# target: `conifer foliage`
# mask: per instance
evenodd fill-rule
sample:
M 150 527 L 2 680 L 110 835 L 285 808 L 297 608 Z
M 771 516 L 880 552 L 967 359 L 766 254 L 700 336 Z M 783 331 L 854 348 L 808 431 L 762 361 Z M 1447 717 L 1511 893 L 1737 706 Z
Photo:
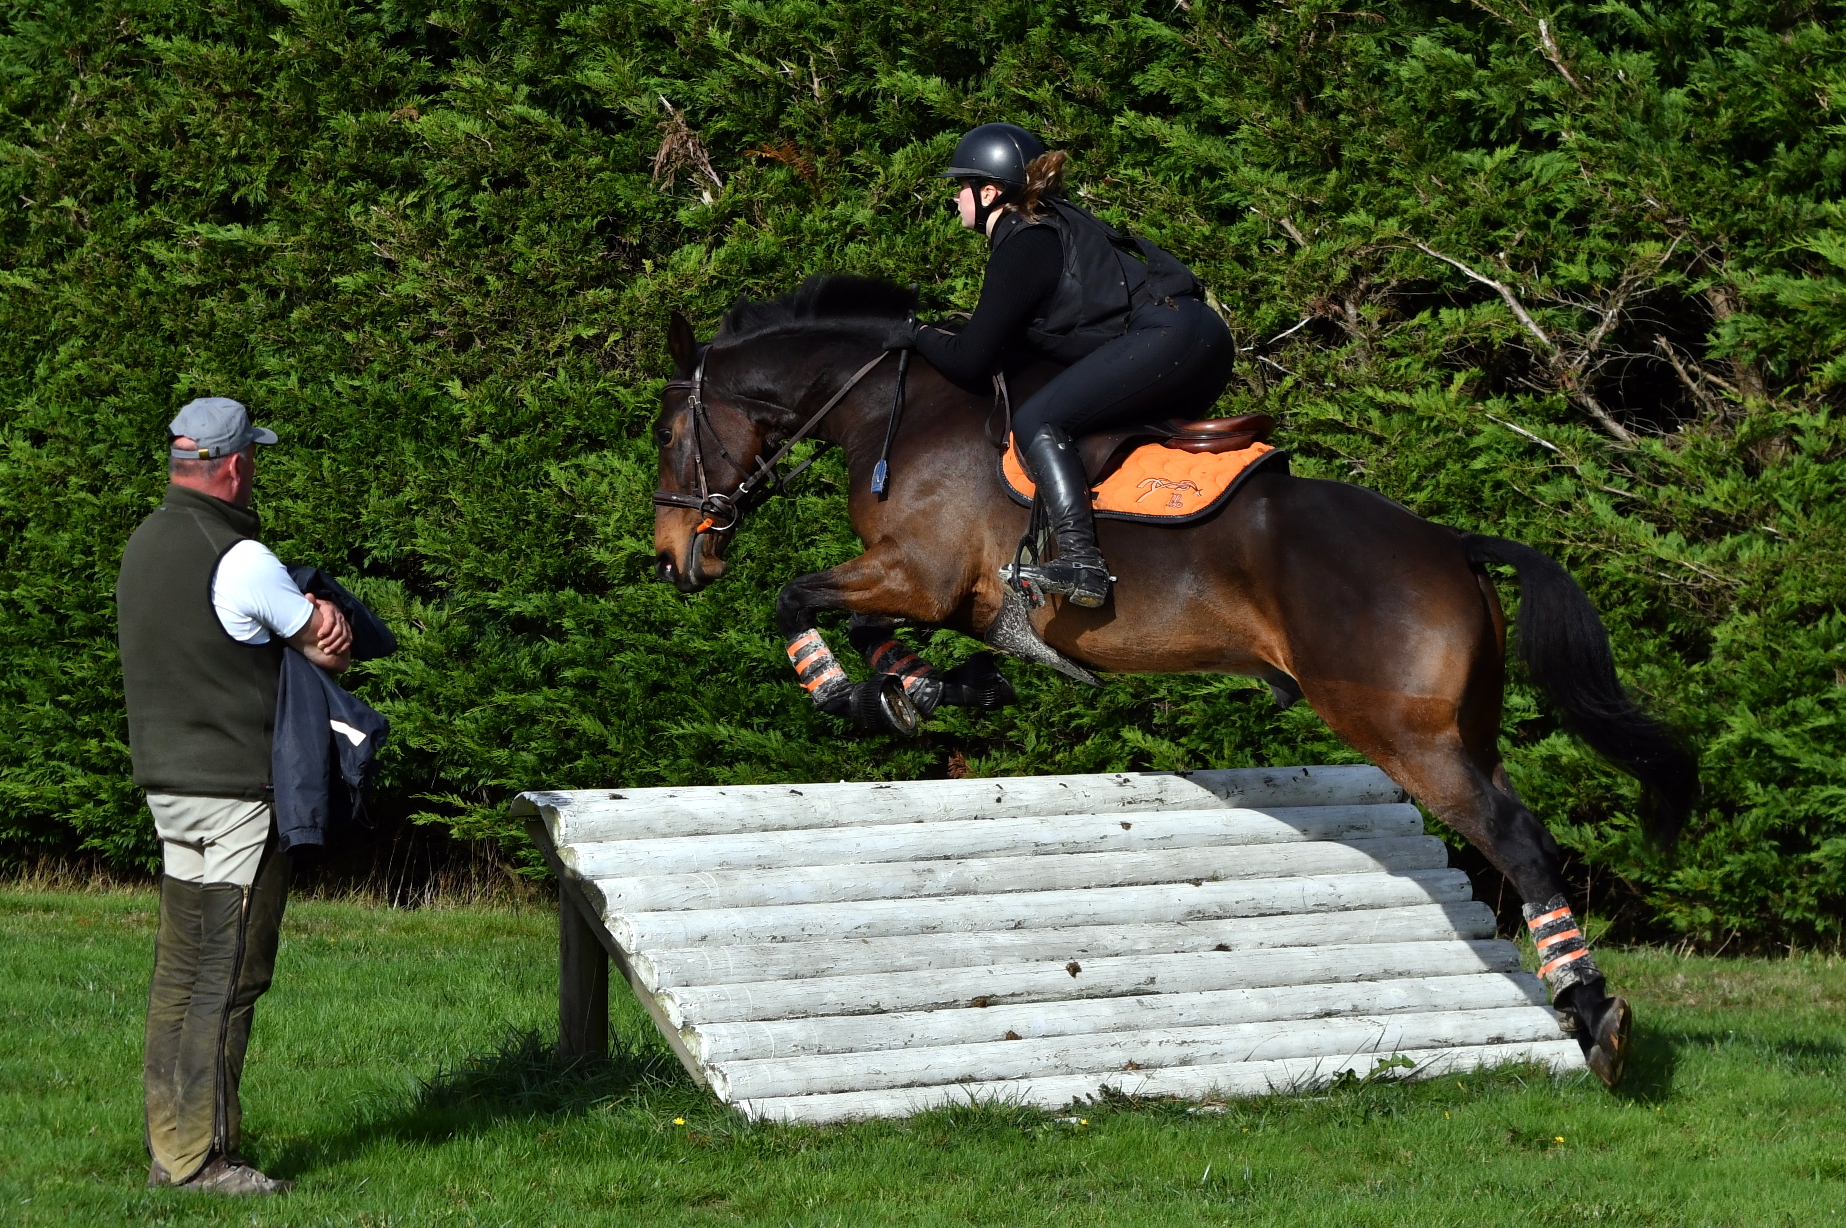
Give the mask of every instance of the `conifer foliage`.
M 124 864 L 149 858 L 152 830 L 129 783 L 110 590 L 125 537 L 160 497 L 162 424 L 191 395 L 236 395 L 286 440 L 261 458 L 258 505 L 278 553 L 338 573 L 397 626 L 404 649 L 356 681 L 397 730 L 382 786 L 385 808 L 516 848 L 504 801 L 519 788 L 1326 762 L 1351 757 L 1304 707 L 1276 714 L 1263 691 L 1226 678 L 1120 678 L 1098 695 L 1018 664 L 1023 705 L 993 716 L 945 715 L 915 744 L 850 737 L 793 686 L 768 611 L 781 581 L 852 555 L 837 467 L 752 520 L 723 583 L 689 600 L 651 579 L 651 444 L 670 308 L 709 328 L 736 294 L 774 294 L 823 269 L 922 282 L 926 313 L 971 307 L 984 253 L 944 212 L 935 171 L 963 128 L 997 118 L 1025 124 L 1073 155 L 1069 179 L 1088 206 L 1182 254 L 1207 281 L 1243 349 L 1225 411 L 1276 413 L 1299 472 L 1361 482 L 1447 524 L 1527 540 L 1569 565 L 1605 611 L 1626 683 L 1703 746 L 1706 793 L 1675 862 L 1643 847 L 1631 784 L 1569 740 L 1515 677 L 1504 729 L 1515 783 L 1566 845 L 1595 910 L 1700 941 L 1838 941 L 1846 894 L 1846 459 L 1838 416 L 1846 390 L 1846 5 L 1766 0 L 1229 4 L 1223 1 L 635 0 L 612 4 L 9 0 L 0 45 L 0 639 L 0 846 L 10 858 L 86 847 Z M 942 632 L 918 640 L 949 665 L 976 647 Z

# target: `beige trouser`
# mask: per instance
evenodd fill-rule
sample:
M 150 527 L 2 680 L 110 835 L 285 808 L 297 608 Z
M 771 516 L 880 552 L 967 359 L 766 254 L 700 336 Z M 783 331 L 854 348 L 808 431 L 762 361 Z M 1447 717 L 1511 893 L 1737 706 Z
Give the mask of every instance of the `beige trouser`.
M 255 1003 L 272 979 L 290 872 L 289 857 L 274 845 L 272 807 L 267 803 L 153 794 L 148 797 L 162 843 L 166 872 L 162 879 L 154 971 L 151 979 L 144 1056 L 144 1084 L 147 1138 L 155 1181 L 183 1181 L 196 1174 L 214 1154 L 237 1156 L 241 1143 L 241 1110 L 238 1093 Z
M 188 883 L 233 883 L 244 888 L 252 885 L 273 825 L 273 807 L 269 802 L 151 793 L 146 796 L 162 846 L 164 874 Z

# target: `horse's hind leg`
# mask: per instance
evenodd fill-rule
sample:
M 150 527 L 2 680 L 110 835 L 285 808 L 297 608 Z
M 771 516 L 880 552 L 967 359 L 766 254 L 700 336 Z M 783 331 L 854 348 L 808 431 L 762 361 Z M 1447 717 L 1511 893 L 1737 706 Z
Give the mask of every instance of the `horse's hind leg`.
M 1496 787 L 1495 780 L 1504 778 L 1490 735 L 1466 739 L 1448 704 L 1429 698 L 1364 696 L 1362 703 L 1328 703 L 1324 690 L 1315 706 L 1350 743 L 1373 760 L 1433 814 L 1469 840 L 1511 881 L 1525 902 L 1524 913 L 1540 954 L 1540 971 L 1564 1020 L 1573 1025 L 1590 1067 L 1611 1087 L 1620 1079 L 1627 1055 L 1630 1012 L 1625 1000 L 1607 996 L 1604 979 L 1567 902 L 1560 847 L 1545 825 L 1507 788 Z

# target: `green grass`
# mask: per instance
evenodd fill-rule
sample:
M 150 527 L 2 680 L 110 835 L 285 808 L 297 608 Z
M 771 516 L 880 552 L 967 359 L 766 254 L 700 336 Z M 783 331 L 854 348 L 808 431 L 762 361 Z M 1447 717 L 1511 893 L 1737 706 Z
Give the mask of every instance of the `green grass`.
M 906 1122 L 822 1129 L 749 1126 L 716 1107 L 684 1077 L 625 993 L 614 1004 L 621 1050 L 606 1068 L 560 1071 L 548 1044 L 555 994 L 555 917 L 542 909 L 393 911 L 353 903 L 301 902 L 291 906 L 276 987 L 260 1007 L 245 1095 L 253 1155 L 271 1171 L 300 1181 L 287 1199 L 237 1205 L 143 1188 L 137 1057 L 155 906 L 151 892 L 59 893 L 7 889 L 0 900 L 0 1224 L 819 1224 L 852 1223 L 1419 1225 L 1838 1224 L 1846 1201 L 1846 960 L 1813 956 L 1765 961 L 1606 951 L 1602 960 L 1638 1007 L 1640 1060 L 1629 1087 L 1612 1096 L 1580 1076 L 1556 1080 L 1524 1070 L 1409 1086 L 1371 1084 L 1313 1098 L 1237 1103 L 1210 1114 L 1171 1105 L 1100 1104 L 1072 1116 L 993 1106 L 940 1112 Z

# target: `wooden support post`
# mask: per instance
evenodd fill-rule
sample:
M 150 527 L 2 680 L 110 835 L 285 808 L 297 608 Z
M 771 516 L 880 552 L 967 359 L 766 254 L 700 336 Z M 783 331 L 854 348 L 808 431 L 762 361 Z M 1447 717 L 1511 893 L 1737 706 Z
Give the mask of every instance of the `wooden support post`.
M 609 958 L 593 932 L 591 919 L 585 917 L 572 892 L 561 886 L 559 897 L 559 1057 L 566 1062 L 585 1057 L 606 1057 L 609 1052 Z
M 574 1017 L 566 998 L 572 964 L 565 952 L 571 949 L 568 928 L 573 917 L 579 920 L 590 943 L 599 946 L 605 958 L 590 979 L 601 988 L 584 998 L 595 1005 L 595 1012 L 602 1022 L 594 1031 L 595 1053 L 608 1054 L 607 995 L 609 964 L 630 986 L 688 1073 L 699 1086 L 709 1089 L 708 1078 L 687 1047 L 685 1040 L 670 1022 L 655 995 L 640 981 L 561 859 L 542 819 L 528 815 L 527 831 L 558 880 L 560 896 L 561 979 L 560 986 L 560 1041 L 566 1042 L 565 1020 Z M 1466 881 L 1458 870 L 1454 875 Z

